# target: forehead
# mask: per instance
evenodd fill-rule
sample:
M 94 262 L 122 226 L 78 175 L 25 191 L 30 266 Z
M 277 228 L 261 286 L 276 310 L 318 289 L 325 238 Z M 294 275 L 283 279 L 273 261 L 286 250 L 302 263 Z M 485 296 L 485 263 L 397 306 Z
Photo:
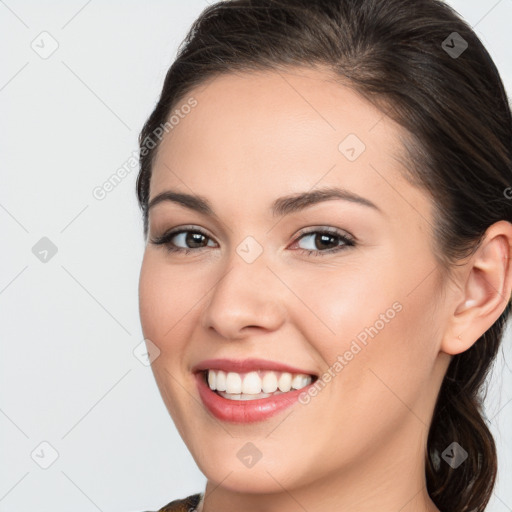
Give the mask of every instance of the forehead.
M 194 108 L 183 108 L 179 120 L 162 140 L 153 168 L 150 190 L 150 199 L 167 188 L 209 196 L 214 195 L 220 204 L 228 202 L 238 195 L 248 203 L 265 207 L 275 196 L 313 189 L 316 184 L 341 186 L 368 197 L 375 203 L 397 202 L 397 187 L 408 187 L 407 195 L 425 195 L 401 179 L 403 151 L 400 136 L 405 136 L 405 131 L 354 90 L 334 80 L 334 76 L 325 71 L 307 68 L 291 68 L 287 71 L 261 71 L 246 73 L 231 73 L 218 76 L 193 89 L 174 108 L 173 112 L 188 104 L 195 104 Z

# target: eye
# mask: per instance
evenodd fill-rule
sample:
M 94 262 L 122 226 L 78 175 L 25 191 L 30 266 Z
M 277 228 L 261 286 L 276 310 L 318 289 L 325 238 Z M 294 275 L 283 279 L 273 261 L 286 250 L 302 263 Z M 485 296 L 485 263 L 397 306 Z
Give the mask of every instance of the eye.
M 307 255 L 322 256 L 345 250 L 349 247 L 355 246 L 355 242 L 354 238 L 343 232 L 342 232 L 335 228 L 326 227 L 328 228 L 312 230 L 302 233 L 295 243 L 296 244 L 303 240 L 310 240 L 305 245 L 306 247 L 299 248 L 300 251 L 307 252 Z
M 161 236 L 151 240 L 152 243 L 156 245 L 164 245 L 167 251 L 174 253 L 183 253 L 185 254 L 202 249 L 204 247 L 203 243 L 207 240 L 211 240 L 211 238 L 203 231 L 197 228 L 192 228 L 188 229 L 183 227 L 165 233 Z M 182 248 L 179 244 L 186 246 Z

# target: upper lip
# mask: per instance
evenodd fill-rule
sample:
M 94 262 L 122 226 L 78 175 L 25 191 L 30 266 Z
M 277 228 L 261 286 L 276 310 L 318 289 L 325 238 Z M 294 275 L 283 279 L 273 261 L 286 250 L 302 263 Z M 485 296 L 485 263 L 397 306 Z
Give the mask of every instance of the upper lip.
M 245 360 L 227 359 L 213 359 L 203 360 L 192 368 L 192 372 L 195 373 L 210 369 L 217 370 L 230 371 L 238 373 L 242 373 L 260 370 L 271 370 L 283 372 L 288 372 L 298 374 L 303 374 L 316 376 L 316 374 L 308 370 L 300 369 L 283 363 L 267 360 L 255 358 L 243 359 Z

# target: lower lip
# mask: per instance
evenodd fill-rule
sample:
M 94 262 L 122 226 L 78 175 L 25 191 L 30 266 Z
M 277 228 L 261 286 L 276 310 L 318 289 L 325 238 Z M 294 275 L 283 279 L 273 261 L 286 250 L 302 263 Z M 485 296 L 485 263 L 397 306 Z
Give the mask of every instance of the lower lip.
M 296 403 L 300 394 L 307 391 L 314 383 L 314 382 L 300 389 L 264 398 L 251 400 L 238 401 L 224 398 L 211 390 L 205 380 L 203 372 L 200 372 L 195 375 L 199 394 L 206 408 L 217 418 L 224 421 L 235 423 L 251 423 L 265 420 L 280 412 Z

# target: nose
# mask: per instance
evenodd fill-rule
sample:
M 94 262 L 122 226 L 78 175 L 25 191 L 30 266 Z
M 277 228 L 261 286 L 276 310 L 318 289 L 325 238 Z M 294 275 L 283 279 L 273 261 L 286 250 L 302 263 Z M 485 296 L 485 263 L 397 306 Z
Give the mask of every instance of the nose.
M 244 261 L 238 254 L 234 253 L 228 264 L 216 278 L 215 284 L 202 311 L 201 320 L 202 327 L 216 333 L 226 339 L 240 339 L 254 333 L 254 329 L 260 328 L 265 331 L 277 330 L 286 320 L 286 287 L 267 266 L 263 255 L 250 264 Z

